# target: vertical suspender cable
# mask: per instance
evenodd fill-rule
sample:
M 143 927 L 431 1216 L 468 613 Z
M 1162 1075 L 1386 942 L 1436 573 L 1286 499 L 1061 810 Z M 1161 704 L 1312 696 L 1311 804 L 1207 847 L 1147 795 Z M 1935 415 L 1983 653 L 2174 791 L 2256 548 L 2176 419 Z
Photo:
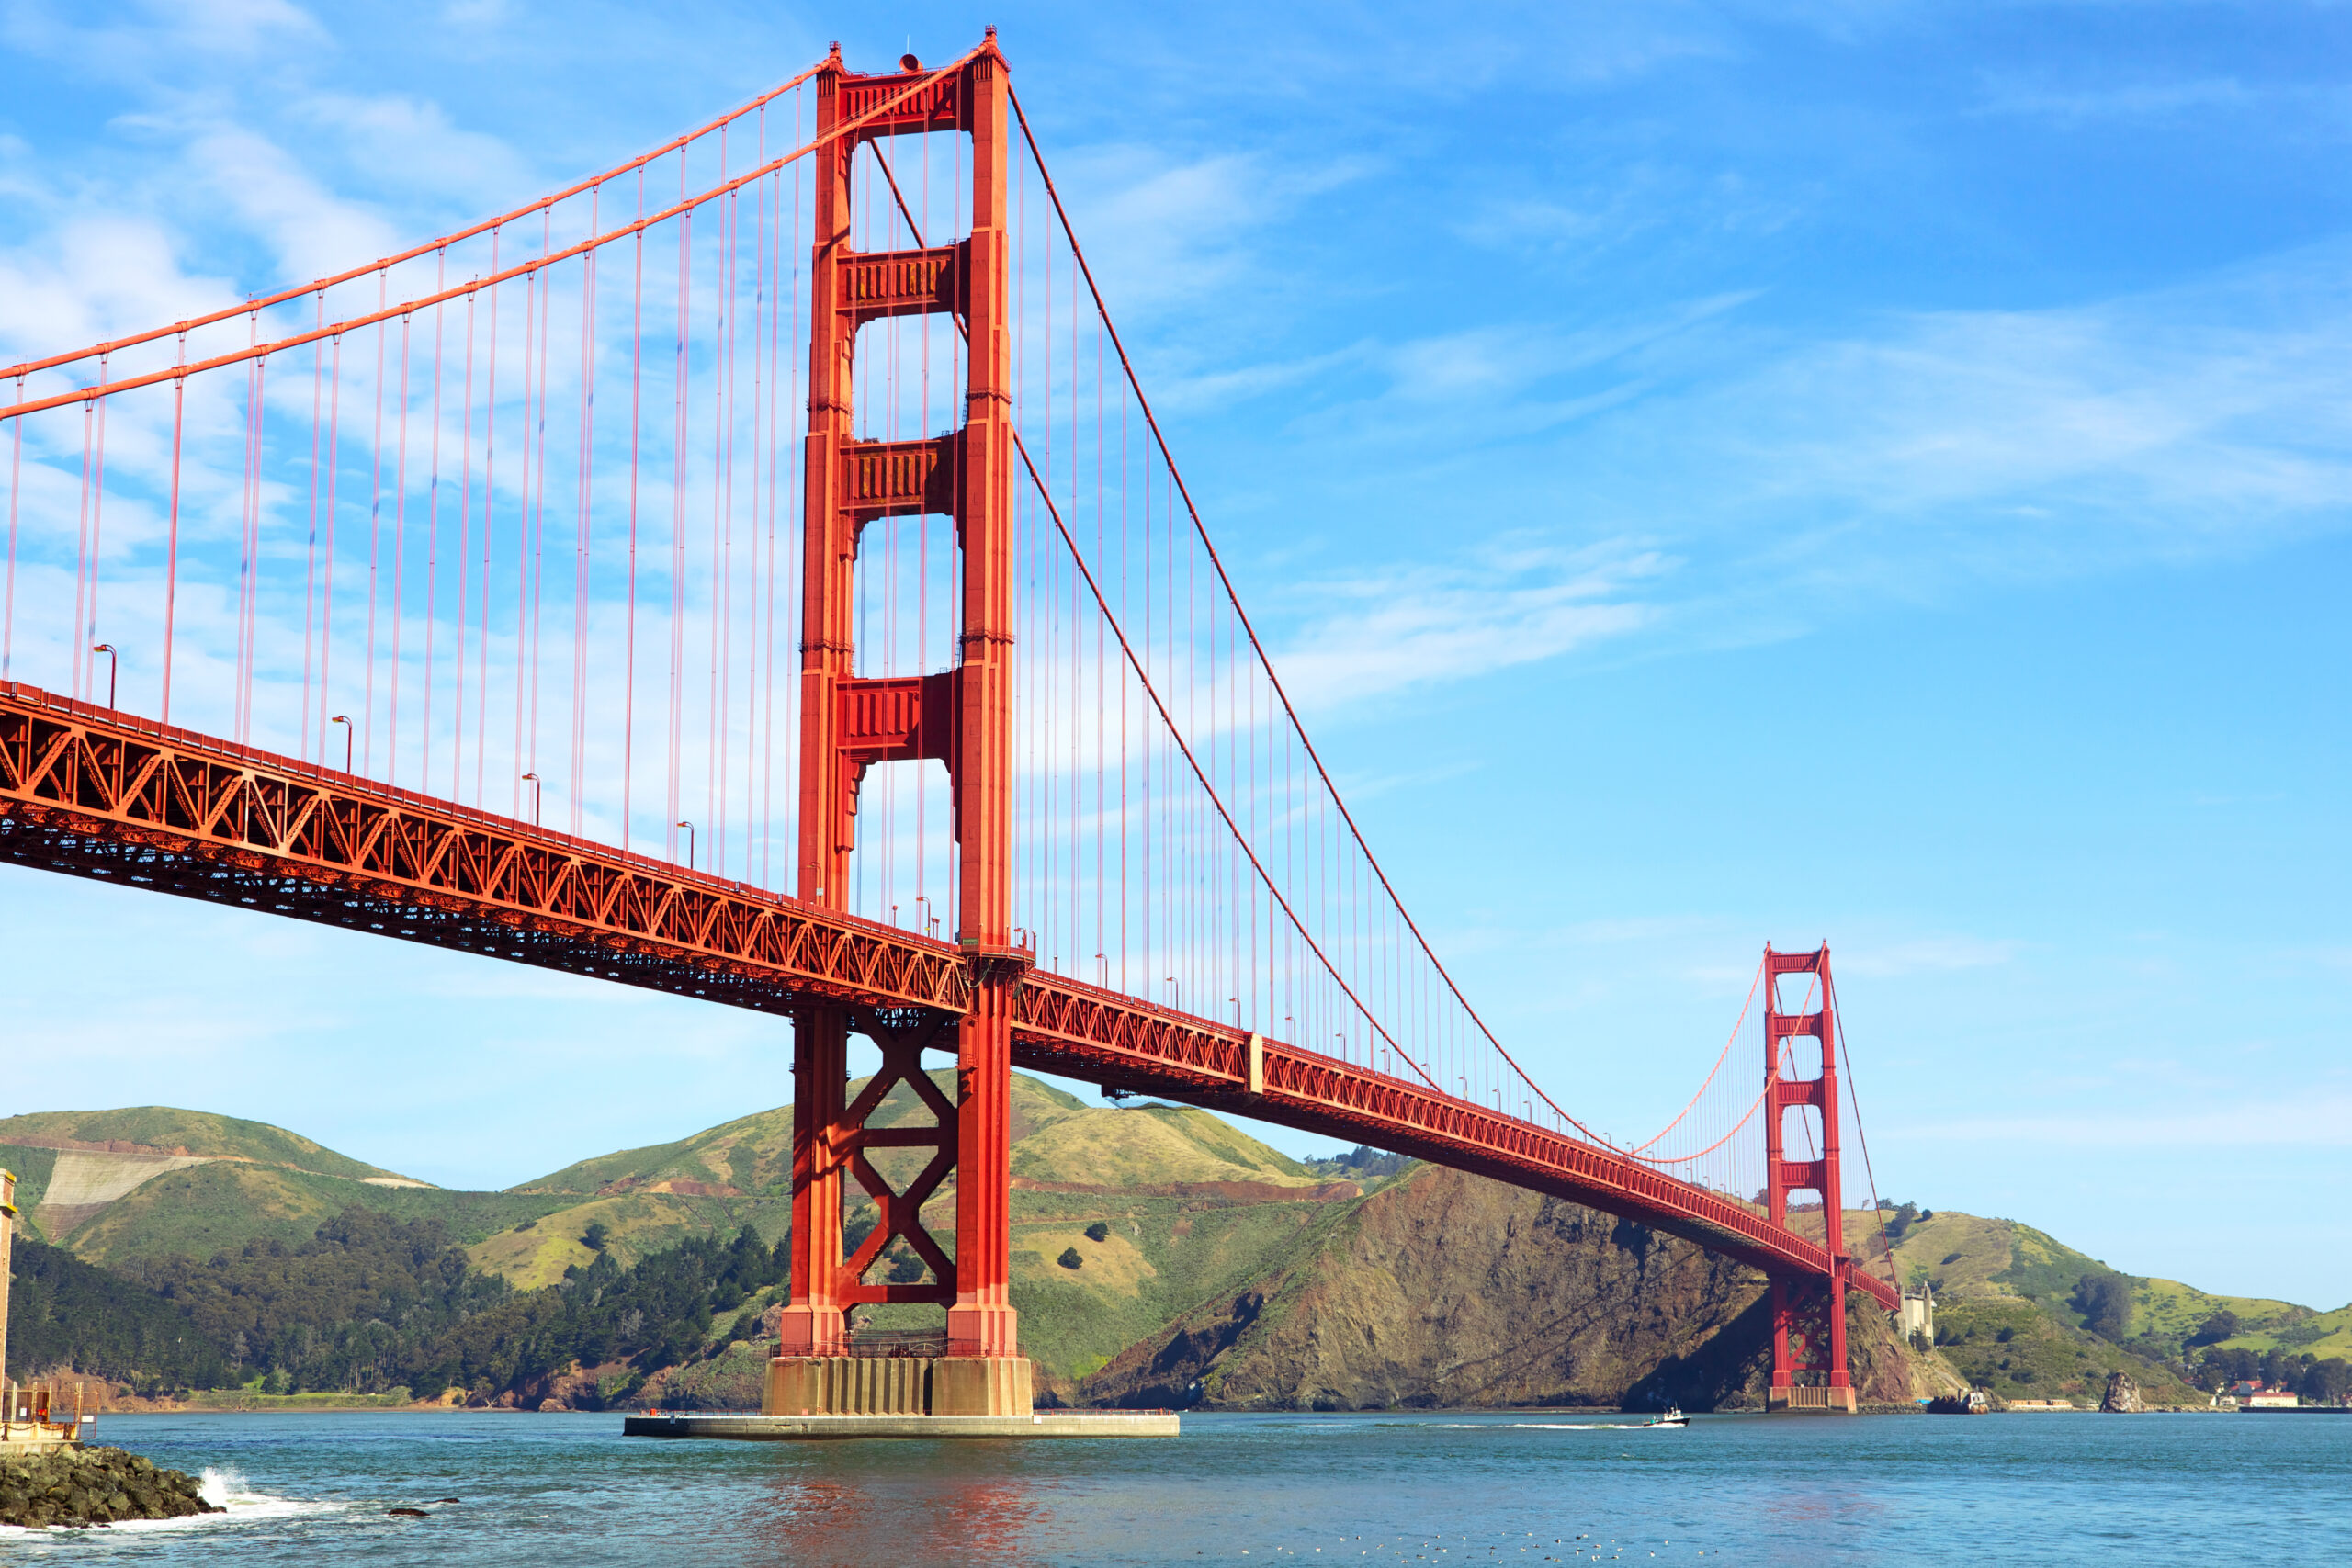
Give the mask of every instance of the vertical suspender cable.
M 103 558 L 103 506 L 105 491 L 106 450 L 110 398 L 102 394 L 96 400 L 96 419 L 93 487 L 90 509 L 89 586 L 88 622 L 83 628 L 77 651 L 87 663 L 92 689 L 88 694 L 95 697 L 95 646 L 99 620 L 99 594 Z M 101 357 L 101 383 L 105 378 L 105 356 Z
M 690 255 L 692 212 L 681 213 L 677 276 L 677 321 L 673 361 L 674 428 L 672 450 L 673 464 L 671 550 L 671 583 L 667 788 L 665 823 L 675 824 L 680 818 L 684 590 L 685 586 L 684 525 L 686 496 L 688 357 L 688 318 L 691 292 Z M 665 828 L 669 857 L 674 861 L 678 831 L 673 825 Z M 679 177 L 682 199 L 686 186 L 683 155 Z
M 7 552 L 6 567 L 5 606 L 0 608 L 0 680 L 13 679 L 13 627 L 17 581 L 24 422 L 23 415 L 10 421 L 11 443 L 11 480 L 9 497 Z M 25 399 L 27 378 L 19 375 L 17 400 L 20 402 Z
M 585 792 L 588 682 L 587 649 L 593 543 L 594 423 L 596 367 L 594 352 L 596 300 L 596 250 L 583 254 L 581 343 L 579 346 L 580 409 L 574 581 L 569 830 L 577 837 L 583 828 L 582 806 Z M 591 231 L 600 232 L 600 186 L 592 188 Z
M 310 722 L 315 613 L 316 563 L 322 461 L 333 461 L 332 436 L 324 437 L 329 446 L 322 460 L 322 435 L 328 427 L 321 420 L 328 343 L 313 343 L 313 398 L 311 423 L 309 490 L 304 610 L 303 670 L 300 707 L 301 720 L 300 753 L 306 761 L 310 756 Z M 323 325 L 323 292 L 316 296 L 317 322 Z M 337 378 L 340 371 L 340 334 L 334 341 Z
M 170 723 L 175 643 L 175 620 L 186 380 L 183 377 L 174 382 L 174 410 L 167 522 L 168 535 L 164 612 L 164 637 L 160 719 L 165 726 Z M 10 612 L 13 608 L 16 484 L 12 476 L 9 578 Z M 187 337 L 183 333 L 178 344 L 178 360 L 186 363 Z M 0 655 L 0 678 L 6 678 L 6 659 Z
M 633 827 L 633 777 L 635 668 L 638 620 L 639 533 L 640 496 L 639 468 L 641 427 L 644 230 L 640 227 L 635 232 L 632 287 L 628 528 L 624 673 L 620 843 L 625 853 L 628 851 Z M 638 172 L 638 217 L 641 221 L 644 209 L 644 175 L 641 166 Z

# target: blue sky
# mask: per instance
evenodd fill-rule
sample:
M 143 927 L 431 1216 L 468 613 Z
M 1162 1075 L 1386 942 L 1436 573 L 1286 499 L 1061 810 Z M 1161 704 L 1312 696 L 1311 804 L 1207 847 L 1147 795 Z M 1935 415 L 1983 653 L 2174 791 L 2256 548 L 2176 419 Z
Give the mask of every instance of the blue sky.
M 0 358 L 81 343 L 376 255 L 631 155 L 798 71 L 839 36 L 854 66 L 954 55 L 993 21 L 1209 520 L 1406 897 L 1500 1032 L 1566 1105 L 1620 1135 L 1662 1123 L 1714 1058 L 1763 943 L 1832 942 L 1881 1191 L 2035 1224 L 2127 1270 L 2332 1307 L 2352 1296 L 2352 1225 L 2339 1199 L 2352 1151 L 2352 747 L 2345 671 L 2352 669 L 2352 11 L 2327 5 L 1873 3 L 1127 7 L 456 4 L 300 7 L 277 0 L 0 6 Z M 165 1101 L 266 1119 L 436 1182 L 504 1186 L 602 1149 L 662 1140 L 786 1099 L 783 1028 L 769 1021 L 19 872 L 3 872 L 0 928 L 14 982 L 5 1110 Z

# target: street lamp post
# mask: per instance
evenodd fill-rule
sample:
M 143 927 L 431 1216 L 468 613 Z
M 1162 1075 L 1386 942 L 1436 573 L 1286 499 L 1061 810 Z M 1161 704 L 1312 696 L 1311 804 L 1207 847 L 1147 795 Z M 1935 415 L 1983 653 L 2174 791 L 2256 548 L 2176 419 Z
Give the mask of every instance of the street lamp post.
M 346 732 L 346 745 L 345 773 L 350 773 L 353 770 L 353 750 L 354 728 L 348 716 L 333 716 L 329 723 L 345 726 Z
M 96 653 L 106 653 L 109 659 L 108 710 L 114 710 L 117 705 L 117 677 L 119 667 L 119 656 L 117 648 L 108 642 L 93 646 L 92 652 Z
M 689 835 L 689 870 L 695 869 L 695 825 L 690 821 L 681 819 L 675 825 L 687 830 Z
M 1177 976 L 1166 976 L 1164 981 L 1171 987 L 1171 1007 L 1176 1010 L 1181 1011 L 1181 987 Z
M 526 772 L 521 774 L 521 779 L 532 784 L 534 794 L 533 807 L 534 812 L 534 827 L 539 826 L 541 821 L 541 798 L 543 781 L 536 772 Z

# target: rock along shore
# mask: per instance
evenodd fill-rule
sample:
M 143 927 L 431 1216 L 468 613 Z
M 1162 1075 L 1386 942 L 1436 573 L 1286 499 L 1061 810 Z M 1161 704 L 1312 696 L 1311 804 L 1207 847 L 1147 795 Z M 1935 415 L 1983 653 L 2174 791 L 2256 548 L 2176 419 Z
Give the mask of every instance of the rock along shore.
M 197 1480 L 181 1472 L 160 1468 L 147 1459 L 119 1449 L 105 1447 L 64 1447 L 43 1451 L 0 1456 L 0 1524 L 35 1528 L 109 1524 L 122 1520 L 171 1518 L 224 1511 L 203 1501 Z

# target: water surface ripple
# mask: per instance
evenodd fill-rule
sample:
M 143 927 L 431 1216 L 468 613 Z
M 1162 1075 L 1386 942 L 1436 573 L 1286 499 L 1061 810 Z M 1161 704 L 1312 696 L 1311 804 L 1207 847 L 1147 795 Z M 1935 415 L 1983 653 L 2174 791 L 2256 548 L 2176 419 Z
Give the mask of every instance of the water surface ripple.
M 1454 1564 L 1665 1561 L 1806 1564 L 1881 1559 L 1910 1562 L 2339 1562 L 2352 1534 L 2352 1417 L 2211 1416 L 1795 1418 L 1699 1417 L 1688 1430 L 1610 1430 L 1590 1415 L 1188 1415 L 1181 1440 L 761 1444 L 622 1439 L 617 1415 L 432 1415 L 107 1416 L 100 1438 L 210 1479 L 232 1502 L 226 1518 L 74 1531 L 0 1531 L 0 1562 L 429 1564 L 733 1564 L 1337 1562 Z

